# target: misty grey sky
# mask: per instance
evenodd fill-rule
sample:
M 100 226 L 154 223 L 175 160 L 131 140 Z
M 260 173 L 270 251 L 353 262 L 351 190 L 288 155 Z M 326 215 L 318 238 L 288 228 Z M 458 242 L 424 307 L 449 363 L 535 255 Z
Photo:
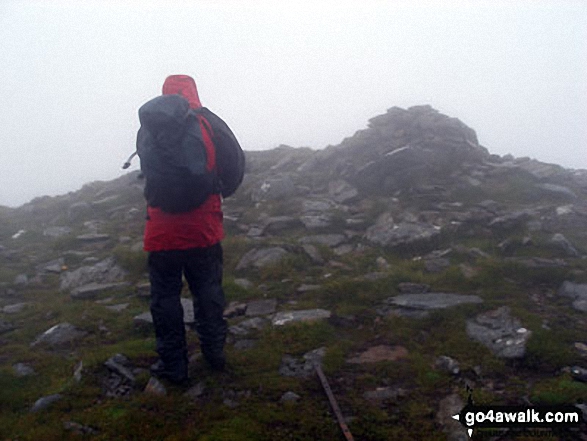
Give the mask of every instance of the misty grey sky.
M 493 153 L 530 157 L 572 168 L 587 168 L 587 2 L 570 0 L 486 1 L 300 1 L 280 2 L 258 1 L 83 1 L 0 1 L 0 205 L 18 206 L 37 196 L 63 194 L 91 181 L 112 179 L 126 173 L 119 167 L 133 150 L 138 126 L 137 109 L 143 102 L 159 94 L 166 75 L 185 73 L 195 77 L 203 104 L 220 115 L 230 125 L 246 150 L 269 149 L 281 144 L 319 148 L 334 145 L 367 126 L 367 120 L 391 108 L 427 104 L 450 116 L 456 117 L 475 130 L 481 143 Z

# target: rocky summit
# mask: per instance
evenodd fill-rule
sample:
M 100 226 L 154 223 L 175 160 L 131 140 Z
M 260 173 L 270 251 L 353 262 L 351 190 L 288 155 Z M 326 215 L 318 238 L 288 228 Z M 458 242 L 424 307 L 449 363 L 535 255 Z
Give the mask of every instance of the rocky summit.
M 425 105 L 404 109 L 394 107 L 368 121 L 368 126 L 338 144 L 321 150 L 281 146 L 268 151 L 246 151 L 247 169 L 244 183 L 234 196 L 224 201 L 226 318 L 229 325 L 226 373 L 215 373 L 203 362 L 194 329 L 193 301 L 185 285 L 181 301 L 188 335 L 190 383 L 185 390 L 150 377 L 149 366 L 157 360 L 149 303 L 149 283 L 142 241 L 145 214 L 144 183 L 136 170 L 109 182 L 92 182 L 67 195 L 37 198 L 17 208 L 0 207 L 0 434 L 7 439 L 72 439 L 83 435 L 92 439 L 340 439 L 342 435 L 315 370 L 320 367 L 355 439 L 386 440 L 465 440 L 468 432 L 451 417 L 470 399 L 482 405 L 577 405 L 581 411 L 587 392 L 587 173 L 532 159 L 494 155 L 465 123 Z M 585 438 L 585 426 L 568 433 L 550 433 L 561 440 Z M 498 440 L 509 440 L 518 435 L 513 428 L 501 428 Z

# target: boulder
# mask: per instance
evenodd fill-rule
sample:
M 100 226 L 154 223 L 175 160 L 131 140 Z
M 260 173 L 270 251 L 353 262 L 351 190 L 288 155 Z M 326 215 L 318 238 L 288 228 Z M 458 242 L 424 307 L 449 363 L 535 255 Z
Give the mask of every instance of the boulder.
M 522 358 L 525 354 L 526 344 L 532 333 L 521 325 L 520 321 L 510 315 L 510 309 L 505 306 L 479 315 L 474 319 L 466 321 L 466 330 L 467 334 L 470 338 L 479 342 L 485 346 L 496 356 L 502 358 Z
M 321 309 L 312 309 L 310 310 L 299 310 L 295 311 L 283 312 L 278 313 L 273 317 L 272 322 L 274 326 L 280 326 L 291 323 L 300 322 L 309 322 L 326 319 L 331 316 L 331 312 L 327 310 Z
M 473 295 L 466 295 L 447 293 L 440 293 L 428 292 L 430 293 L 402 294 L 389 298 L 386 302 L 387 304 L 409 309 L 426 310 L 444 309 L 464 304 L 478 304 L 484 302 L 479 296 Z
M 423 223 L 403 222 L 399 224 L 395 224 L 389 213 L 380 217 L 376 224 L 368 228 L 364 237 L 369 241 L 379 245 L 392 247 L 411 244 L 419 242 L 426 242 L 436 237 L 440 234 L 441 228 L 437 226 Z
M 277 263 L 289 254 L 282 247 L 269 247 L 271 248 L 254 249 L 246 253 L 241 259 L 237 265 L 236 270 L 238 271 L 252 267 L 261 268 Z
M 271 178 L 265 179 L 261 185 L 253 191 L 251 197 L 254 202 L 277 200 L 281 200 L 290 198 L 296 194 L 296 187 L 292 178 L 287 175 L 285 175 L 278 178 Z
M 52 327 L 40 335 L 31 343 L 31 347 L 34 347 L 38 345 L 47 345 L 53 348 L 58 348 L 70 345 L 74 342 L 82 338 L 87 335 L 87 332 L 80 330 L 71 324 L 65 322 Z
M 72 271 L 67 271 L 61 274 L 60 281 L 60 290 L 69 290 L 93 283 L 101 284 L 106 283 L 114 283 L 122 281 L 128 273 L 117 265 L 113 257 L 109 257 L 91 266 L 84 266 Z
M 266 300 L 260 300 L 249 302 L 247 305 L 245 316 L 256 316 L 269 315 L 274 313 L 276 309 L 277 305 L 277 299 L 268 299 Z

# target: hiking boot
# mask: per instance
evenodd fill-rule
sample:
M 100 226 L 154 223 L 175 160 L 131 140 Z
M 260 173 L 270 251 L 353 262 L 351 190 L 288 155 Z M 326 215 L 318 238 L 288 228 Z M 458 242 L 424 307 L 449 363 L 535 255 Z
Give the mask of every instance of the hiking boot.
M 163 361 L 164 360 L 159 360 L 151 366 L 150 369 L 151 374 L 156 377 L 162 379 L 167 380 L 172 383 L 180 385 L 187 383 L 188 379 L 187 371 L 187 367 L 179 367 L 175 369 L 169 369 Z

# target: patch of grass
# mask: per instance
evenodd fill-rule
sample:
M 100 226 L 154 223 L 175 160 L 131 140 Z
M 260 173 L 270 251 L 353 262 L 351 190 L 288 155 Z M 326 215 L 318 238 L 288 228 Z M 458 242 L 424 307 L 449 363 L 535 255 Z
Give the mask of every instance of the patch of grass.
M 148 271 L 147 260 L 147 254 L 143 250 L 137 251 L 132 251 L 129 246 L 119 245 L 112 250 L 112 253 L 117 261 L 121 266 L 123 268 L 129 272 L 129 277 L 137 280 L 144 276 L 144 273 Z
M 581 401 L 584 401 L 587 396 L 587 384 L 572 380 L 569 375 L 566 374 L 556 378 L 550 378 L 542 380 L 534 385 L 530 399 L 534 404 L 547 405 L 551 405 L 574 404 Z

